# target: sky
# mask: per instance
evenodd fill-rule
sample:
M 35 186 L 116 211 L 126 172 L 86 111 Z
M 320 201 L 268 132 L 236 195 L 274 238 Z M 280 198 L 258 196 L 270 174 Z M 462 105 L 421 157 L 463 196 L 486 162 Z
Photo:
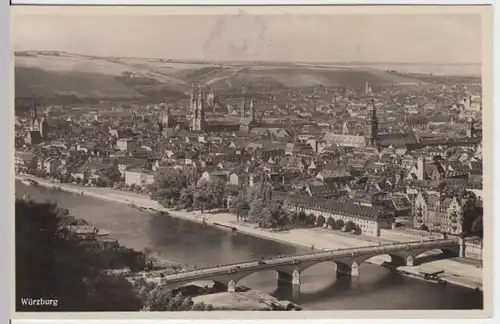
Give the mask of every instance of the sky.
M 15 50 L 56 50 L 74 53 L 94 55 L 230 61 L 271 61 L 338 62 L 360 61 L 368 62 L 435 63 L 481 63 L 481 16 L 477 14 L 433 15 L 425 14 L 413 15 L 361 14 L 259 15 L 149 15 L 141 14 L 124 16 L 108 14 L 90 15 L 67 14 L 63 12 L 43 14 L 18 10 L 13 12 L 11 27 L 12 41 Z

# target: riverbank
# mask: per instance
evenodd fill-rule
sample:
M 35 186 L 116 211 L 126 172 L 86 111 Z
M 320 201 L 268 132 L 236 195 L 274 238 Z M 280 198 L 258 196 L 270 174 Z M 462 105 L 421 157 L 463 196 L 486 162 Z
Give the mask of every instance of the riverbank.
M 50 181 L 29 176 L 17 175 L 16 179 L 20 180 L 29 178 L 35 180 L 42 186 L 51 188 L 56 186 L 65 191 L 92 197 L 120 203 L 133 204 L 137 206 L 165 212 L 174 217 L 218 227 L 225 230 L 234 228 L 239 232 L 261 238 L 304 248 L 314 246 L 316 250 L 329 250 L 342 248 L 366 246 L 397 241 L 407 241 L 416 239 L 394 234 L 394 239 L 359 237 L 349 234 L 318 228 L 303 228 L 280 232 L 274 232 L 261 229 L 251 224 L 237 223 L 234 215 L 227 213 L 220 213 L 214 214 L 197 211 L 176 211 L 162 207 L 159 203 L 150 200 L 148 196 L 106 188 L 95 188 L 64 184 L 57 184 Z M 432 261 L 413 267 L 401 267 L 396 270 L 415 274 L 424 273 L 433 273 L 441 270 L 445 271 L 440 276 L 441 280 L 458 285 L 474 289 L 482 289 L 482 268 L 449 259 Z M 390 260 L 388 256 L 381 256 L 370 259 L 370 263 L 381 264 Z M 226 227 L 216 226 L 214 222 Z
M 246 311 L 266 311 L 279 310 L 283 311 L 292 310 L 301 310 L 302 308 L 295 304 L 285 300 L 280 300 L 266 293 L 256 290 L 250 290 L 242 292 L 223 292 L 198 296 L 193 298 L 194 303 L 202 302 L 213 306 L 215 310 Z

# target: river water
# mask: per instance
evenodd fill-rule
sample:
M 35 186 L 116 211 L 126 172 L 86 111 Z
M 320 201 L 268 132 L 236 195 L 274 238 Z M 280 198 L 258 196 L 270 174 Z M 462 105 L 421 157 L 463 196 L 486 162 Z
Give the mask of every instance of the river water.
M 27 193 L 34 200 L 55 202 L 61 206 L 68 209 L 77 217 L 82 218 L 111 233 L 110 235 L 124 245 L 141 251 L 146 247 L 157 253 L 164 259 L 185 264 L 190 268 L 254 260 L 266 256 L 307 252 L 307 250 L 238 233 L 234 233 L 171 217 L 138 211 L 123 204 L 73 194 L 42 187 L 27 187 L 16 180 L 16 196 L 21 197 Z M 276 271 L 264 271 L 253 274 L 241 280 L 238 284 L 254 289 L 258 289 L 277 297 L 295 302 L 308 310 L 401 310 L 416 309 L 420 310 L 443 309 L 483 309 L 483 297 L 481 292 L 451 285 L 438 285 L 403 276 L 383 267 L 364 263 L 360 268 L 360 277 L 354 278 L 335 275 L 333 263 L 322 263 L 307 269 L 301 276 L 300 294 L 294 293 L 289 288 L 277 285 Z

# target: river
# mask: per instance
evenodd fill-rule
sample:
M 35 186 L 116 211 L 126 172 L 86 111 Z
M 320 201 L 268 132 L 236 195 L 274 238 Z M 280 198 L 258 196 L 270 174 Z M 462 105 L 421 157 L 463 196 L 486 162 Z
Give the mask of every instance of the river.
M 141 251 L 146 247 L 157 253 L 164 259 L 185 264 L 190 268 L 207 266 L 253 260 L 266 256 L 307 252 L 307 250 L 238 233 L 234 233 L 171 217 L 138 211 L 123 204 L 73 194 L 42 187 L 28 187 L 16 180 L 16 196 L 21 197 L 26 194 L 38 201 L 52 201 L 69 210 L 77 217 L 82 218 L 111 233 L 110 235 L 124 245 Z M 380 266 L 365 263 L 360 266 L 360 278 L 336 277 L 333 263 L 322 263 L 307 269 L 301 276 L 300 294 L 292 293 L 291 289 L 277 285 L 275 271 L 264 271 L 250 275 L 239 282 L 240 285 L 266 292 L 281 299 L 289 300 L 298 303 L 306 310 L 387 310 L 476 309 L 483 309 L 483 296 L 481 292 L 451 285 L 439 285 L 405 277 Z

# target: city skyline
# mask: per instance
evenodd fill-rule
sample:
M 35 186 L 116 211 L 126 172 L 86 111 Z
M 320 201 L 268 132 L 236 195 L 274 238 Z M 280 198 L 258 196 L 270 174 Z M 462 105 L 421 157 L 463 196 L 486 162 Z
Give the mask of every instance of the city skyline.
M 481 64 L 481 15 L 459 14 L 369 15 L 358 14 L 346 15 L 316 15 L 168 15 L 148 15 L 140 13 L 136 15 L 95 15 L 90 19 L 88 15 L 71 13 L 57 15 L 53 12 L 30 13 L 28 8 L 19 7 L 13 9 L 12 32 L 13 43 L 15 51 L 34 50 L 61 51 L 89 55 L 224 61 L 287 61 L 319 63 L 324 62 L 369 62 L 476 64 Z

